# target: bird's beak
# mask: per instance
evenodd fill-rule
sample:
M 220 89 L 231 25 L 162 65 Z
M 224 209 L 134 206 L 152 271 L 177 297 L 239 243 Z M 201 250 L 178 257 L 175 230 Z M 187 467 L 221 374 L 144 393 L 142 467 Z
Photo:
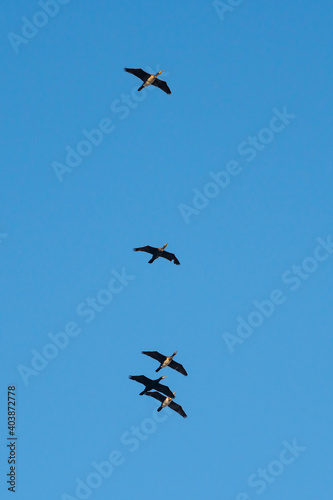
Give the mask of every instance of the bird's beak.
M 165 376 L 160 377 L 163 379 L 167 377 Z
M 157 73 L 160 74 L 164 71 L 162 70 L 161 70 Z
M 177 392 L 173 392 L 173 395 L 177 394 L 175 393 Z

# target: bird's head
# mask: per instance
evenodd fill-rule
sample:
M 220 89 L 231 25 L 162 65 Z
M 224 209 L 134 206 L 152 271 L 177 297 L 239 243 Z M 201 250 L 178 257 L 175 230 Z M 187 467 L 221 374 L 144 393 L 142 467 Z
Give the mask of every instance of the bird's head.
M 164 244 L 162 248 L 165 249 L 167 247 L 168 243 Z
M 177 351 L 175 351 L 172 356 L 175 356 L 177 353 Z

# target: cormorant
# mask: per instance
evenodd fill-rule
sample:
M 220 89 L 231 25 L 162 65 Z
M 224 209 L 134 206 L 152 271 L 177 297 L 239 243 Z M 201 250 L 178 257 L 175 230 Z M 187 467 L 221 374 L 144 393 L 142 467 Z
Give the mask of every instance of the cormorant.
M 140 91 L 145 87 L 152 85 L 157 87 L 168 94 L 171 94 L 171 91 L 168 86 L 166 82 L 161 80 L 157 78 L 162 72 L 163 70 L 155 74 L 150 74 L 146 72 L 139 68 L 124 68 L 125 71 L 134 75 L 140 79 L 144 82 L 138 90 L 139 91 Z
M 162 248 L 158 248 L 152 247 L 148 245 L 143 247 L 134 248 L 133 250 L 137 252 L 137 251 L 141 251 L 152 254 L 153 256 L 148 262 L 148 263 L 152 263 L 159 257 L 163 257 L 177 265 L 181 265 L 179 261 L 174 254 L 169 252 L 165 251 L 165 249 L 168 244 L 165 244 Z
M 139 394 L 141 395 L 146 394 L 148 390 L 154 389 L 158 390 L 167 396 L 171 398 L 175 397 L 174 396 L 174 395 L 170 389 L 166 386 L 162 384 L 160 384 L 160 380 L 161 380 L 167 377 L 163 376 L 155 380 L 150 379 L 147 377 L 143 375 L 138 375 L 140 376 L 129 376 L 130 379 L 138 382 L 144 385 L 145 385 L 145 389 Z
M 174 369 L 182 374 L 186 376 L 188 375 L 186 371 L 183 366 L 179 363 L 173 360 L 173 357 L 177 354 L 177 350 L 170 356 L 165 356 L 156 351 L 142 351 L 142 353 L 153 358 L 160 362 L 160 366 L 155 370 L 157 372 L 163 368 L 167 366 L 170 366 L 170 368 Z
M 162 410 L 164 407 L 168 406 L 172 409 L 178 413 L 183 417 L 186 418 L 187 416 L 182 407 L 178 404 L 173 401 L 171 397 L 166 397 L 166 398 L 161 394 L 158 392 L 152 391 L 154 392 L 147 392 L 146 395 L 154 398 L 161 402 L 160 406 L 157 410 L 158 412 Z M 173 393 L 174 397 L 175 393 Z

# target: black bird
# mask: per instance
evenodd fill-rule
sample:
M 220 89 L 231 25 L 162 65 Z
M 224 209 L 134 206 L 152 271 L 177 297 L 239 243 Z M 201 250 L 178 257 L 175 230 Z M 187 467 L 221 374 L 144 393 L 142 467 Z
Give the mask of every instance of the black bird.
M 161 394 L 158 392 L 152 391 L 154 392 L 147 392 L 146 395 L 154 398 L 161 402 L 161 406 L 157 409 L 158 413 L 160 411 L 167 406 L 168 406 L 175 411 L 181 415 L 182 417 L 187 418 L 187 416 L 182 407 L 178 404 L 173 401 L 171 397 L 166 397 L 166 398 Z M 174 397 L 175 393 L 173 393 Z
M 154 389 L 158 390 L 167 396 L 171 398 L 175 397 L 174 396 L 174 395 L 170 389 L 166 386 L 162 384 L 160 384 L 160 380 L 161 380 L 167 377 L 163 376 L 155 380 L 150 379 L 147 377 L 143 375 L 138 375 L 140 376 L 129 376 L 130 379 L 138 382 L 144 385 L 145 385 L 145 389 L 139 394 L 141 395 L 146 394 L 149 390 Z
M 157 258 L 161 257 L 165 258 L 171 262 L 173 261 L 175 265 L 180 265 L 180 261 L 176 258 L 175 254 L 165 251 L 165 249 L 168 244 L 166 244 L 161 248 L 157 248 L 149 246 L 149 245 L 141 247 L 136 248 L 132 249 L 136 252 L 141 251 L 152 254 L 152 258 L 147 262 L 149 263 L 153 263 Z
M 186 376 L 188 375 L 186 371 L 183 366 L 179 363 L 173 360 L 173 357 L 177 354 L 177 350 L 170 356 L 165 356 L 156 351 L 142 351 L 142 353 L 160 362 L 160 366 L 155 370 L 157 372 L 163 368 L 167 366 L 168 366 L 173 369 Z
M 150 74 L 146 72 L 139 68 L 124 68 L 125 71 L 134 75 L 140 79 L 144 82 L 138 90 L 139 92 L 145 87 L 151 85 L 155 86 L 159 88 L 167 94 L 171 94 L 171 91 L 165 81 L 158 79 L 158 77 L 162 72 L 163 70 L 155 74 Z

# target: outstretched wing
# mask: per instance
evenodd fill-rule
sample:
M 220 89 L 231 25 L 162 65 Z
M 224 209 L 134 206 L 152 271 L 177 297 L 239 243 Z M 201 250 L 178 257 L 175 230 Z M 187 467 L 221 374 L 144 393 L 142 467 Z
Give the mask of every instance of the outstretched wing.
M 180 263 L 179 261 L 174 254 L 171 253 L 166 251 L 162 251 L 164 252 L 161 255 L 161 257 L 163 257 L 170 261 L 173 261 L 175 265 L 180 265 Z
M 138 382 L 145 385 L 146 386 L 152 380 L 143 375 L 139 375 L 141 376 L 129 376 L 130 379 Z
M 151 75 L 139 68 L 124 68 L 125 71 L 132 74 L 137 77 L 143 81 L 144 81 Z
M 158 392 L 154 391 L 150 391 L 152 392 L 147 392 L 146 395 L 150 396 L 160 401 L 161 402 L 163 402 L 165 400 L 165 396 L 164 396 Z
M 162 80 L 158 79 L 157 79 L 151 84 L 159 88 L 163 91 L 168 94 L 171 94 L 171 91 L 166 82 Z
M 171 390 L 166 386 L 162 384 L 158 383 L 157 385 L 156 383 L 155 389 L 156 389 L 164 394 L 169 397 L 173 398 L 175 397 Z
M 138 251 L 142 251 L 148 253 L 153 254 L 156 249 L 157 248 L 152 247 L 147 245 L 147 246 L 135 248 L 133 249 L 136 253 Z
M 172 369 L 174 369 L 180 373 L 186 376 L 188 375 L 186 371 L 183 366 L 179 363 L 173 360 L 172 360 L 169 365 Z
M 142 351 L 142 353 L 154 359 L 159 361 L 161 363 L 165 361 L 166 357 L 166 356 L 163 355 L 156 351 Z
M 187 418 L 187 416 L 182 407 L 178 404 L 173 401 L 171 401 L 169 405 L 172 409 L 182 416 L 182 417 Z

